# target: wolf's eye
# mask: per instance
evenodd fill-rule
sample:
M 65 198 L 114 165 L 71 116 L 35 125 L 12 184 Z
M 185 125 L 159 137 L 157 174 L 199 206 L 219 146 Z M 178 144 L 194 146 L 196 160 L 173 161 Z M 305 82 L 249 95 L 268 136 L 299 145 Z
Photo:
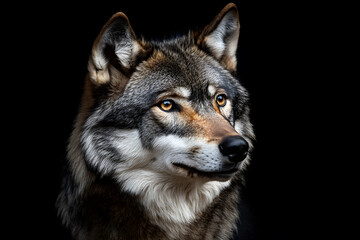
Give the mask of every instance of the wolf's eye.
M 160 109 L 167 112 L 173 110 L 174 108 L 174 102 L 171 100 L 164 100 L 160 102 L 158 106 L 159 106 Z
M 226 98 L 227 98 L 225 94 L 220 94 L 216 96 L 216 102 L 220 108 L 221 107 L 222 107 L 226 105 Z

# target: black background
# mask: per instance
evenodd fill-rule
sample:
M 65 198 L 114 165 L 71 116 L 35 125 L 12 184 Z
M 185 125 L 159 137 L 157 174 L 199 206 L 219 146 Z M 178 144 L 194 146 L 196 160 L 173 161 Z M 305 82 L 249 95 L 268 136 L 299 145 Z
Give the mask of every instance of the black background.
M 11 19 L 6 21 L 3 28 L 5 42 L 2 47 L 11 54 L 6 60 L 12 66 L 7 70 L 11 77 L 4 78 L 4 83 L 11 82 L 11 86 L 3 85 L 3 95 L 10 108 L 4 107 L 9 123 L 4 123 L 5 130 L 8 126 L 11 133 L 6 142 L 7 150 L 13 157 L 12 162 L 18 170 L 6 179 L 9 195 L 14 197 L 9 199 L 11 211 L 7 221 L 13 227 L 9 228 L 12 239 L 24 234 L 35 239 L 67 239 L 56 217 L 55 202 L 59 189 L 61 167 L 65 158 L 66 146 L 78 108 L 87 67 L 87 62 L 93 41 L 106 21 L 116 12 L 121 11 L 127 15 L 137 36 L 147 39 L 161 39 L 202 27 L 209 23 L 228 1 L 169 1 L 165 2 L 145 1 L 102 1 L 91 3 L 83 3 L 52 1 L 41 4 L 30 3 L 17 5 Z M 238 73 L 240 81 L 249 90 L 251 102 L 251 117 L 257 138 L 252 164 L 247 175 L 247 187 L 243 195 L 246 206 L 239 235 L 246 239 L 302 239 L 309 235 L 315 237 L 324 222 L 321 216 L 328 211 L 319 196 L 329 187 L 321 177 L 322 172 L 315 168 L 322 164 L 324 156 L 318 154 L 325 137 L 323 127 L 324 123 L 319 117 L 327 107 L 323 98 L 319 96 L 323 89 L 324 74 L 332 70 L 323 67 L 324 59 L 330 56 L 321 37 L 326 31 L 323 27 L 323 17 L 319 17 L 322 10 L 314 4 L 289 1 L 233 1 L 238 5 L 241 27 L 238 52 Z

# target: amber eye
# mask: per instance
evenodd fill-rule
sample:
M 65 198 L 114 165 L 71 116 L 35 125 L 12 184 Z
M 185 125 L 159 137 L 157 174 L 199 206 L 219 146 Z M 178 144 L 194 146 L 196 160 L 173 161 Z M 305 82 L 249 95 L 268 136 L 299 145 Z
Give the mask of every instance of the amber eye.
M 220 94 L 216 96 L 216 102 L 220 108 L 221 107 L 222 107 L 226 105 L 226 98 L 227 98 L 225 94 Z
M 171 100 L 164 100 L 160 102 L 159 105 L 158 105 L 161 110 L 165 111 L 169 111 L 173 110 L 174 106 L 174 102 Z

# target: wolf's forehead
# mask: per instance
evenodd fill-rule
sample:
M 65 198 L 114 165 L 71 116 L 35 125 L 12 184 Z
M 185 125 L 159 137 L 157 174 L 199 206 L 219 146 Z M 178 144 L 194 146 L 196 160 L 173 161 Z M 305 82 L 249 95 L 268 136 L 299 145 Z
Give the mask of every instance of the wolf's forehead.
M 171 87 L 171 85 L 176 86 L 180 86 L 188 88 L 192 88 L 194 87 L 198 88 L 202 86 L 205 87 L 209 85 L 217 85 L 222 82 L 224 78 L 229 78 L 223 73 L 222 69 L 210 60 L 198 59 L 198 61 L 191 61 L 194 59 L 186 59 L 181 58 L 177 59 L 165 59 L 161 61 L 146 67 L 144 74 L 141 74 L 147 79 L 155 83 L 163 84 Z
M 143 83 L 153 85 L 150 87 L 149 85 L 149 90 L 159 93 L 163 93 L 166 95 L 173 94 L 185 98 L 192 98 L 195 94 L 197 97 L 202 96 L 212 96 L 216 94 L 218 88 L 221 87 L 222 78 L 225 76 L 221 76 L 215 72 L 207 71 L 201 73 L 197 75 L 195 74 L 191 74 L 178 71 L 168 71 L 164 69 L 157 73 L 153 72 L 144 79 Z M 194 71 L 193 69 L 188 71 Z

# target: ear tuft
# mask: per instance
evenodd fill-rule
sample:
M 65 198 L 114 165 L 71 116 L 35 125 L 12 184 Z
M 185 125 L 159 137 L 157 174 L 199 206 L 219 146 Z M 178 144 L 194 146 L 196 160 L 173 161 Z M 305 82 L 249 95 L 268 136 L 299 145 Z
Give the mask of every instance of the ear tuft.
M 94 42 L 88 66 L 88 69 L 90 73 L 90 79 L 97 84 L 107 83 L 111 78 L 111 74 L 109 71 L 109 65 L 112 65 L 116 69 L 126 76 L 128 76 L 138 63 L 140 57 L 144 56 L 147 51 L 144 48 L 137 39 L 131 27 L 127 17 L 123 12 L 118 12 L 112 16 L 104 26 Z
M 198 46 L 206 50 L 218 60 L 223 66 L 229 70 L 234 71 L 236 70 L 236 54 L 240 29 L 240 25 L 237 8 L 235 4 L 229 2 L 222 10 L 214 19 L 210 24 L 205 27 L 197 39 Z

